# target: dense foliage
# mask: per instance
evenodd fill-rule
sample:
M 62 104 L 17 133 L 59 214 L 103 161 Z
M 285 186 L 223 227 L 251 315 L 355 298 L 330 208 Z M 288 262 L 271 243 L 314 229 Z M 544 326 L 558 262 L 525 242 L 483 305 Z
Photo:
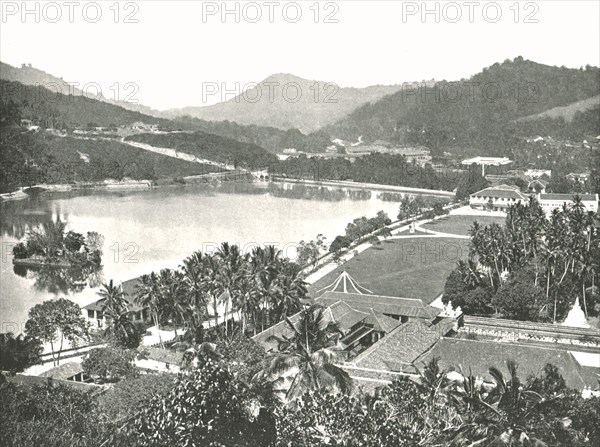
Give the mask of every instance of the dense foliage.
M 581 116 L 569 124 L 570 129 L 564 131 L 553 128 L 550 134 L 543 132 L 548 128 L 544 122 L 514 123 L 518 118 L 536 114 L 558 106 L 563 106 L 600 94 L 599 68 L 589 66 L 578 70 L 547 66 L 519 58 L 495 64 L 470 78 L 456 82 L 441 81 L 434 86 L 419 85 L 414 89 L 406 88 L 373 104 L 366 104 L 338 122 L 323 129 L 333 138 L 342 138 L 354 140 L 361 136 L 367 141 L 381 139 L 400 144 L 421 144 L 436 150 L 444 149 L 465 155 L 470 147 L 485 151 L 487 155 L 506 156 L 522 134 L 527 131 L 535 135 L 565 134 L 570 135 L 598 135 L 597 111 Z
M 393 222 L 384 211 L 379 211 L 376 216 L 372 218 L 368 218 L 364 216 L 355 219 L 347 225 L 344 235 L 337 236 L 330 245 L 329 250 L 330 253 L 338 254 L 344 249 L 355 243 L 362 241 L 364 237 L 373 233 L 386 237 L 390 235 L 390 230 L 386 228 Z
M 104 381 L 117 381 L 121 378 L 132 375 L 135 375 L 136 371 L 133 362 L 137 354 L 136 351 L 120 349 L 108 346 L 103 348 L 95 348 L 86 353 L 82 362 L 82 368 L 91 378 L 98 378 Z
M 184 372 L 174 379 L 169 375 L 148 375 L 122 381 L 101 396 L 50 382 L 42 386 L 15 385 L 0 377 L 0 397 L 3 403 L 3 416 L 0 421 L 0 442 L 6 446 L 92 447 L 126 445 L 131 447 L 184 445 L 241 447 L 246 446 L 324 446 L 367 447 L 395 446 L 428 447 L 444 445 L 462 447 L 477 445 L 546 446 L 561 445 L 592 447 L 600 441 L 597 420 L 600 409 L 600 398 L 583 399 L 579 392 L 567 388 L 556 368 L 549 363 L 537 377 L 520 378 L 517 364 L 508 360 L 505 371 L 490 367 L 491 383 L 482 383 L 468 374 L 463 380 L 451 381 L 435 360 L 424 366 L 418 379 L 401 378 L 368 394 L 333 394 L 325 390 L 308 392 L 285 404 L 267 400 L 251 386 L 232 373 L 228 362 L 205 359 L 193 370 Z
M 304 155 L 287 159 L 271 166 L 271 172 L 277 176 L 315 180 L 351 180 L 358 182 L 381 184 L 438 190 L 452 190 L 457 186 L 458 176 L 450 172 L 444 173 L 437 172 L 429 165 L 422 167 L 408 161 L 403 155 L 380 154 L 372 154 L 359 158 L 354 162 L 341 158 L 327 159 L 314 157 L 309 158 Z
M 128 141 L 133 141 L 148 144 L 153 146 L 174 149 L 194 155 L 199 158 L 233 165 L 242 168 L 257 168 L 264 169 L 276 162 L 277 158 L 262 148 L 254 144 L 243 143 L 235 140 L 198 131 L 191 133 L 153 134 L 141 134 L 128 137 Z
M 42 345 L 40 340 L 21 334 L 15 337 L 13 333 L 0 333 L 0 370 L 7 371 L 12 373 L 21 372 L 27 368 L 40 362 L 40 357 L 43 350 Z
M 597 213 L 586 211 L 579 197 L 575 196 L 572 204 L 553 211 L 548 220 L 538 202 L 532 198 L 528 204 L 518 204 L 510 207 L 504 227 L 494 224 L 482 228 L 476 221 L 470 231 L 470 261 L 461 261 L 447 280 L 443 299 L 446 304 L 449 300 L 469 313 L 480 313 L 496 309 L 508 318 L 524 320 L 561 320 L 578 296 L 586 315 L 597 315 L 600 303 L 596 285 L 600 279 L 597 261 L 600 257 L 600 226 Z
M 244 125 L 231 121 L 207 121 L 196 118 L 192 118 L 188 116 L 177 118 L 173 121 L 177 126 L 186 130 L 197 130 L 246 143 L 257 145 L 271 152 L 280 152 L 284 149 L 291 148 L 304 152 L 324 152 L 327 146 L 331 146 L 331 141 L 326 133 L 316 132 L 309 135 L 304 134 L 296 129 L 292 129 L 284 130 L 273 127 L 260 126 L 254 125 Z

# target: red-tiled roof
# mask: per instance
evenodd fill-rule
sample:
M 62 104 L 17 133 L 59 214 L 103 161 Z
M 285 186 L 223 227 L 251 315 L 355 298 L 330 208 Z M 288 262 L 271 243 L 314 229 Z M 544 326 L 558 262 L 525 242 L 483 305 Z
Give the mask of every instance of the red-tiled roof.
M 384 296 L 335 292 L 326 292 L 314 301 L 324 306 L 329 306 L 341 300 L 348 304 L 352 308 L 360 311 L 369 313 L 372 308 L 377 313 L 389 315 L 395 315 L 432 320 L 441 313 L 441 309 L 436 308 L 426 304 L 421 299 L 393 297 Z

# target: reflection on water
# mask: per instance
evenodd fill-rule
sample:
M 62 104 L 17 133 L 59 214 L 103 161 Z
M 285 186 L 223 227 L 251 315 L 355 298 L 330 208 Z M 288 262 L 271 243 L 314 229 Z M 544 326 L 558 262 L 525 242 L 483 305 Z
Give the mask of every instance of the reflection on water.
M 282 250 L 302 240 L 310 240 L 323 233 L 329 242 L 343 232 L 348 223 L 360 216 L 373 216 L 382 209 L 394 218 L 398 211 L 398 203 L 384 201 L 375 192 L 356 189 L 279 183 L 239 183 L 158 188 L 142 191 L 81 191 L 66 193 L 42 193 L 26 200 L 0 203 L 0 239 L 2 246 L 0 289 L 0 332 L 22 325 L 27 318 L 27 312 L 33 305 L 57 296 L 66 296 L 83 306 L 97 299 L 98 286 L 102 278 L 124 281 L 163 268 L 176 268 L 182 260 L 196 250 L 206 251 L 224 242 L 239 244 L 275 245 Z M 11 259 L 12 246 L 32 228 L 58 217 L 69 223 L 68 230 L 79 232 L 95 231 L 105 236 L 102 269 L 86 271 L 45 267 L 38 269 L 15 269 Z M 294 255 L 293 248 L 287 255 Z
M 13 272 L 20 277 L 33 280 L 33 285 L 36 290 L 40 292 L 46 292 L 55 295 L 70 295 L 81 292 L 88 286 L 93 289 L 100 286 L 104 280 L 102 266 L 91 264 L 85 267 L 75 266 L 68 268 L 61 268 L 49 265 L 36 267 L 15 265 L 13 267 Z
M 370 199 L 372 195 L 371 190 L 350 189 L 346 189 L 334 187 L 320 186 L 309 186 L 302 184 L 278 184 L 270 183 L 268 189 L 269 194 L 275 197 L 280 197 L 294 199 L 299 199 L 325 201 L 332 201 L 353 200 L 357 201 Z

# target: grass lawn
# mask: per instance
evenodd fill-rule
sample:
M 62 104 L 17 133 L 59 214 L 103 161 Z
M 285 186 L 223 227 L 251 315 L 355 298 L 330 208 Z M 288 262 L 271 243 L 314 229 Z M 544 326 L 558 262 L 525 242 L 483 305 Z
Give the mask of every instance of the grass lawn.
M 345 270 L 362 286 L 380 295 L 423 299 L 426 303 L 430 303 L 442 293 L 447 276 L 454 268 L 459 259 L 466 259 L 468 255 L 468 240 L 463 240 L 448 238 L 408 238 L 410 239 L 389 240 L 370 248 L 341 266 L 318 281 L 309 288 L 309 292 L 314 296 L 315 292 L 329 285 Z
M 476 220 L 482 227 L 494 223 L 501 225 L 505 224 L 505 218 L 496 216 L 448 216 L 439 220 L 428 223 L 422 226 L 422 228 L 440 232 L 462 235 L 468 235 L 468 231 Z

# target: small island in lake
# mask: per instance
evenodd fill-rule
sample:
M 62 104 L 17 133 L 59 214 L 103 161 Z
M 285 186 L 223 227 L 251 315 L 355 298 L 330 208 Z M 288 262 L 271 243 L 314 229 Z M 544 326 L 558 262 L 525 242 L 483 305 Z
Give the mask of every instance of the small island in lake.
M 77 268 L 86 269 L 93 267 L 99 267 L 101 263 L 102 247 L 104 240 L 103 236 L 95 232 L 89 232 L 85 235 L 72 231 L 66 231 L 67 223 L 59 220 L 44 223 L 28 232 L 24 241 L 16 244 L 13 248 L 13 262 L 16 266 L 35 267 Z

